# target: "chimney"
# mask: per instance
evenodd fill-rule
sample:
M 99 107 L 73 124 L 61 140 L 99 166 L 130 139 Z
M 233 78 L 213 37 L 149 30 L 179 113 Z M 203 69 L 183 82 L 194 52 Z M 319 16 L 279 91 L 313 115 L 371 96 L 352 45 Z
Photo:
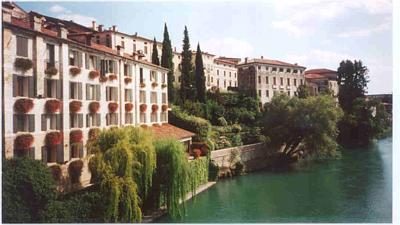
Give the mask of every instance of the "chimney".
M 86 44 L 87 46 L 91 46 L 91 44 L 92 34 L 87 34 L 86 37 Z
M 67 39 L 68 31 L 66 27 L 62 24 L 59 23 L 58 26 L 58 37 L 62 38 L 63 39 Z
M 263 59 L 263 56 L 261 56 L 261 59 Z
M 45 19 L 43 17 L 33 16 L 33 29 L 37 31 L 41 31 L 41 29 L 43 21 L 45 21 Z
M 116 28 L 118 26 L 114 25 L 112 27 L 112 31 L 115 31 L 113 32 L 117 31 Z
M 98 27 L 98 31 L 101 32 L 103 31 L 103 26 L 105 25 L 100 24 Z
M 299 63 L 295 63 L 293 64 L 297 66 L 298 64 Z
M 123 56 L 122 46 L 118 45 L 117 46 L 117 53 L 119 56 Z
M 96 30 L 97 26 L 96 28 L 96 21 L 92 21 L 92 29 L 95 30 Z
M 247 63 L 248 59 L 248 57 L 245 57 L 245 63 Z

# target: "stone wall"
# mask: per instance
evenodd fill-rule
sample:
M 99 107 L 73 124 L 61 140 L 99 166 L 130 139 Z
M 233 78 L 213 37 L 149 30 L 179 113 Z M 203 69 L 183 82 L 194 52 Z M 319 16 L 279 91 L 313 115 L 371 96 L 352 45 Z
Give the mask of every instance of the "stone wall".
M 241 159 L 245 166 L 245 171 L 251 171 L 263 168 L 265 165 L 265 160 L 268 155 L 269 151 L 267 150 L 267 146 L 263 143 L 258 143 L 254 144 L 246 145 L 241 146 L 223 149 L 217 150 L 211 152 L 211 159 L 217 163 L 219 167 L 230 167 L 229 159 L 233 151 L 238 151 Z

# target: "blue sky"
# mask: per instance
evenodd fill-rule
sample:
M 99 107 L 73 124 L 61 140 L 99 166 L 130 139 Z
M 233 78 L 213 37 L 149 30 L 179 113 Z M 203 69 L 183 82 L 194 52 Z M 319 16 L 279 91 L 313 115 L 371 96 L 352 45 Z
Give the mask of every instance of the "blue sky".
M 173 45 L 179 50 L 181 49 L 184 25 L 188 27 L 192 49 L 200 42 L 202 50 L 223 56 L 258 58 L 262 55 L 266 58 L 280 60 L 292 63 L 298 63 L 309 68 L 324 68 L 337 69 L 341 59 L 361 59 L 369 69 L 370 82 L 368 86 L 369 93 L 392 93 L 392 2 L 387 0 L 272 0 L 270 1 L 237 1 L 229 2 L 225 1 L 211 2 L 190 1 L 186 2 L 176 1 L 172 2 L 158 1 L 143 2 L 139 1 L 109 2 L 21 2 L 17 3 L 27 11 L 36 11 L 47 15 L 69 20 L 88 25 L 94 20 L 99 24 L 104 24 L 106 28 L 116 24 L 119 31 L 129 33 L 135 33 L 150 38 L 155 36 L 158 40 L 162 41 L 163 23 L 167 23 Z

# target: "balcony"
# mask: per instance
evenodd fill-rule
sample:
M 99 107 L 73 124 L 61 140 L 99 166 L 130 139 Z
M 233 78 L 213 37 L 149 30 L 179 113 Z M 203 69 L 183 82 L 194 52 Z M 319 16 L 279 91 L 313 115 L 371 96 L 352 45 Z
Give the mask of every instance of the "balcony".
M 49 76 L 54 76 L 58 74 L 59 73 L 58 68 L 59 70 L 59 64 L 58 62 L 51 59 L 46 59 L 45 62 L 45 69 L 44 73 Z
M 280 89 L 284 89 L 284 86 L 282 85 L 280 85 Z

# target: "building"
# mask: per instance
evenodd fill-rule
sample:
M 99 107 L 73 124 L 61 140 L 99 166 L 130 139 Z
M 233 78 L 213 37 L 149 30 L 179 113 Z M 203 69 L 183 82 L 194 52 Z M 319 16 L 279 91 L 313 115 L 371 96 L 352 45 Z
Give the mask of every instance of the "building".
M 337 76 L 337 72 L 333 70 L 325 69 L 313 69 L 305 71 L 306 86 L 307 85 L 308 86 L 310 91 L 312 95 L 317 95 L 328 90 L 330 90 L 332 94 L 336 101 L 338 101 L 339 85 L 338 87 Z
M 262 57 L 259 59 L 253 59 L 249 60 L 246 58 L 244 62 L 237 65 L 238 71 L 238 87 L 239 91 L 244 91 L 254 95 L 258 95 L 262 105 L 271 100 L 276 93 L 285 93 L 289 96 L 297 96 L 297 89 L 299 85 L 303 85 L 305 82 L 304 71 L 307 68 L 296 64 L 292 64 L 276 60 L 265 59 Z

